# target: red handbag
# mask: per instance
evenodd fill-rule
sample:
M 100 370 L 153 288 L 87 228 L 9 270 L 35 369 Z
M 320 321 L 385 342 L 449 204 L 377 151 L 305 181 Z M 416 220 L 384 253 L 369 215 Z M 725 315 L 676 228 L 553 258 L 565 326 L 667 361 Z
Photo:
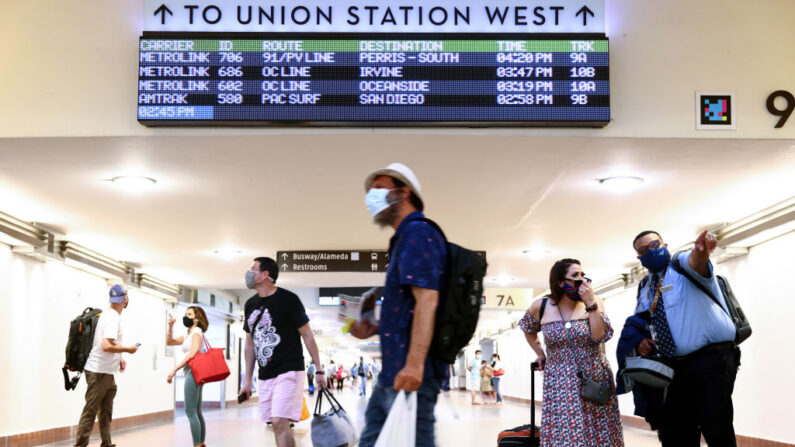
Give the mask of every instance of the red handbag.
M 499 377 L 503 375 L 504 375 L 504 370 L 501 368 L 493 372 L 493 376 L 495 377 Z
M 215 382 L 223 380 L 230 375 L 230 371 L 224 357 L 223 349 L 219 348 L 212 348 L 207 340 L 203 337 L 206 349 L 205 352 L 198 352 L 188 363 L 197 386 L 206 383 Z

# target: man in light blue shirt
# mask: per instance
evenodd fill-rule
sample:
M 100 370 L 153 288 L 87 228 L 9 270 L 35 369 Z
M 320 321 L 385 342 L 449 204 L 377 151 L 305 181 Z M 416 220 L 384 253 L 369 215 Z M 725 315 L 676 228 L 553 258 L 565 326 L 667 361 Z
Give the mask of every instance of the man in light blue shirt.
M 651 273 L 642 281 L 635 310 L 647 316 L 654 339 L 645 339 L 636 347 L 639 354 L 646 356 L 655 351 L 672 362 L 675 372 L 673 382 L 669 385 L 663 411 L 660 438 L 664 447 L 699 447 L 702 433 L 709 446 L 736 446 L 733 424 L 733 405 L 731 397 L 739 363 L 739 350 L 734 343 L 736 329 L 729 315 L 709 258 L 718 243 L 713 235 L 705 231 L 696 239 L 693 251 L 677 254 L 680 268 L 717 298 L 720 306 L 707 295 L 686 276 L 677 270 L 665 243 L 656 231 L 644 231 L 635 238 L 633 245 L 642 264 Z
M 471 387 L 471 405 L 480 405 L 481 403 L 477 398 L 480 389 L 481 377 L 481 350 L 476 350 L 475 355 L 470 361 L 466 368 L 469 372 L 469 375 Z

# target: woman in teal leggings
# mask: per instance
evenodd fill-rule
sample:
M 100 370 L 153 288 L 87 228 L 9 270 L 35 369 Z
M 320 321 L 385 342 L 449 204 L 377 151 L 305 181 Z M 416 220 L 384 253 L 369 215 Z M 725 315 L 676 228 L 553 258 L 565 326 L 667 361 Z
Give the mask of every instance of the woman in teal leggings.
M 203 335 L 209 325 L 205 312 L 200 307 L 192 306 L 186 310 L 183 323 L 188 330 L 187 336 L 173 337 L 173 326 L 176 320 L 172 317 L 169 318 L 166 341 L 167 345 L 181 345 L 183 350 L 186 354 L 185 358 L 179 363 L 169 375 L 167 381 L 171 383 L 178 370 L 184 367 L 185 373 L 184 395 L 185 412 L 190 424 L 192 438 L 194 447 L 206 447 L 205 441 L 206 435 L 206 425 L 201 411 L 202 401 L 202 391 L 203 385 L 197 385 L 188 363 L 199 351 L 203 344 Z

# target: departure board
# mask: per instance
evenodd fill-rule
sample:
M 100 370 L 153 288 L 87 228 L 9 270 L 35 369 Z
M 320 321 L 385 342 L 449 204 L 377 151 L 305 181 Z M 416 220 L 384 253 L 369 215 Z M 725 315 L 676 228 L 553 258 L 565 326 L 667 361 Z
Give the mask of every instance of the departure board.
M 527 36 L 502 38 L 446 35 L 346 35 L 342 38 L 224 38 L 184 38 L 173 36 L 141 36 L 139 48 L 138 121 L 145 125 L 270 125 L 274 124 L 357 125 L 487 125 L 603 127 L 610 120 L 608 40 L 604 37 L 563 39 Z

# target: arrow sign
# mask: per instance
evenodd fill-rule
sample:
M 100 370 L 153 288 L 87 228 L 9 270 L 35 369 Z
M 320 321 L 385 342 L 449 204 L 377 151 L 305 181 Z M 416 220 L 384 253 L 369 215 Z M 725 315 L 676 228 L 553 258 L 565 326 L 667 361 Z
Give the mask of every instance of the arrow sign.
M 241 32 L 302 33 L 307 32 L 309 24 L 317 24 L 323 32 L 332 33 L 550 33 L 558 34 L 579 33 L 605 33 L 605 0 L 532 0 L 504 0 L 497 2 L 478 0 L 412 0 L 413 7 L 425 7 L 424 11 L 433 11 L 434 20 L 440 19 L 444 23 L 436 23 L 425 19 L 428 13 L 401 15 L 402 20 L 390 20 L 396 9 L 387 9 L 388 2 L 371 2 L 379 5 L 370 11 L 370 20 L 347 20 L 356 18 L 342 12 L 369 3 L 358 0 L 290 0 L 278 2 L 255 2 L 243 0 L 140 0 L 144 5 L 144 31 L 185 32 Z M 468 13 L 465 21 L 455 20 L 454 8 Z M 266 15 L 273 8 L 280 8 L 280 14 Z M 535 11 L 535 16 L 528 21 L 527 12 Z M 260 9 L 252 4 L 263 4 Z M 267 7 L 274 3 L 281 6 Z M 392 26 L 383 26 L 388 21 Z
M 583 26 L 587 26 L 587 17 L 589 13 L 592 17 L 596 17 L 593 11 L 585 5 L 574 15 L 578 17 L 581 13 L 583 16 Z
M 371 250 L 313 250 L 291 251 L 277 251 L 276 257 L 281 261 L 280 268 L 282 272 L 379 272 L 383 273 L 387 270 L 386 250 L 369 249 Z
M 163 4 L 154 12 L 154 16 L 161 14 L 161 24 L 165 24 L 166 17 L 166 13 L 170 14 L 168 15 L 173 15 L 173 12 L 164 4 Z

